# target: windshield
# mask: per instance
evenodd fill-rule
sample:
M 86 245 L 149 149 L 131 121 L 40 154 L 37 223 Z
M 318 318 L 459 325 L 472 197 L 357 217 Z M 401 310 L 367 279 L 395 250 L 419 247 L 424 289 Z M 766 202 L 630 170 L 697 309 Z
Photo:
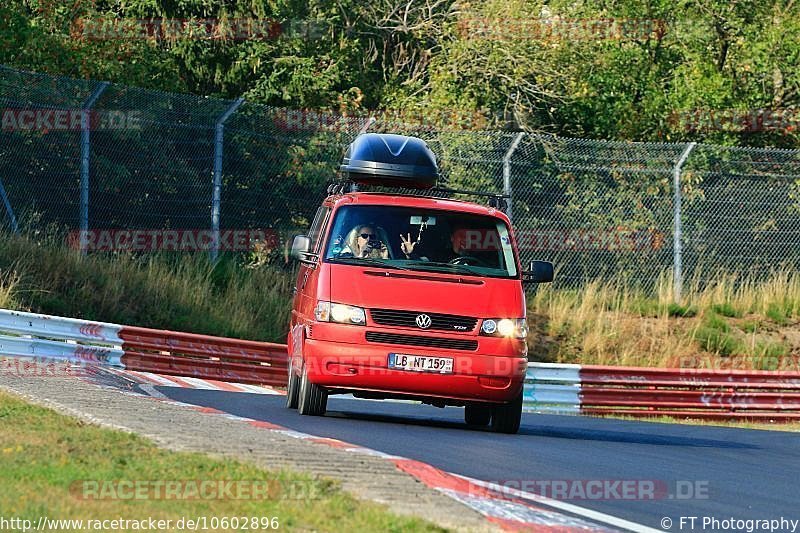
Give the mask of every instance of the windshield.
M 380 266 L 408 270 L 432 271 L 494 277 L 517 277 L 517 268 L 507 226 L 501 219 L 458 212 L 404 207 L 374 206 L 344 206 L 337 211 L 325 252 L 325 260 L 338 263 Z

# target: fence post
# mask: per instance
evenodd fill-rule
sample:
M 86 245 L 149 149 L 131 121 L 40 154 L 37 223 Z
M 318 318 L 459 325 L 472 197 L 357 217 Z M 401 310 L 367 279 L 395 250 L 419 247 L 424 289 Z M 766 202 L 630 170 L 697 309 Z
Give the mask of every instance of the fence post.
M 2 180 L 0 180 L 0 195 L 4 204 L 9 220 L 12 229 L 14 233 L 19 233 L 18 223 L 9 200 L 5 189 Z
M 224 123 L 244 102 L 244 98 L 239 98 L 220 116 L 215 125 L 214 161 L 213 174 L 212 211 L 211 215 L 212 221 L 212 245 L 210 253 L 211 261 L 216 262 L 218 257 L 220 237 L 220 209 L 222 177 L 223 149 L 223 138 Z
M 81 158 L 80 191 L 80 208 L 79 219 L 80 230 L 79 237 L 81 254 L 86 255 L 87 251 L 86 247 L 89 224 L 89 185 L 90 145 L 90 119 L 89 112 L 101 95 L 110 84 L 109 82 L 101 82 L 100 84 L 83 104 L 81 112 Z
M 696 145 L 696 142 L 691 142 L 685 148 L 677 162 L 673 170 L 674 208 L 673 263 L 673 296 L 675 303 L 680 303 L 683 283 L 682 260 L 682 224 L 681 217 L 682 213 L 681 204 L 681 182 L 680 178 L 683 165 Z
M 506 197 L 507 206 L 506 213 L 511 220 L 512 218 L 512 193 L 511 176 L 510 161 L 513 154 L 517 148 L 525 134 L 524 132 L 518 132 L 511 145 L 503 158 L 503 192 Z
M 359 131 L 357 135 L 366 134 L 369 129 L 377 120 L 374 116 L 370 116 L 364 125 Z

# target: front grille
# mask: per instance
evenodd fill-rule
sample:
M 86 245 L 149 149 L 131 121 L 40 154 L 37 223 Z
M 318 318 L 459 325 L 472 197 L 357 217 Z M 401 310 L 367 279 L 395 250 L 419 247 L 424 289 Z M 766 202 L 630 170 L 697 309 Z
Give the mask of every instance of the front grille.
M 376 332 L 370 331 L 366 333 L 366 341 L 371 342 L 391 344 L 417 346 L 461 350 L 476 350 L 478 346 L 477 340 L 467 340 L 399 334 Z
M 431 325 L 425 330 L 436 330 L 469 332 L 473 330 L 477 322 L 477 318 L 437 313 L 432 313 L 413 311 L 381 309 L 371 309 L 370 314 L 373 322 L 381 325 L 419 328 L 416 322 L 417 316 L 424 314 L 429 316 L 431 320 Z

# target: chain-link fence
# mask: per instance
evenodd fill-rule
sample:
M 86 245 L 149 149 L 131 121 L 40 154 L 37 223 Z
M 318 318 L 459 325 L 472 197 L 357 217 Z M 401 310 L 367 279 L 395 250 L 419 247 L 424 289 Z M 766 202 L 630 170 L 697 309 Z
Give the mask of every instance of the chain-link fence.
M 571 284 L 603 276 L 622 275 L 647 283 L 671 271 L 679 281 L 691 277 L 702 280 L 724 272 L 765 272 L 775 266 L 793 267 L 800 257 L 800 151 L 722 147 L 698 144 L 634 143 L 560 138 L 529 133 L 490 131 L 461 131 L 395 119 L 371 122 L 367 116 L 338 116 L 279 109 L 244 102 L 156 92 L 112 84 L 47 76 L 0 67 L 0 108 L 3 112 L 0 136 L 0 191 L 7 225 L 25 229 L 49 226 L 65 230 L 172 230 L 204 232 L 211 236 L 210 248 L 226 249 L 226 231 L 258 228 L 284 237 L 290 229 L 306 227 L 337 169 L 346 145 L 361 131 L 388 131 L 418 135 L 431 143 L 448 187 L 507 194 L 524 262 L 536 258 L 555 261 L 560 282 Z

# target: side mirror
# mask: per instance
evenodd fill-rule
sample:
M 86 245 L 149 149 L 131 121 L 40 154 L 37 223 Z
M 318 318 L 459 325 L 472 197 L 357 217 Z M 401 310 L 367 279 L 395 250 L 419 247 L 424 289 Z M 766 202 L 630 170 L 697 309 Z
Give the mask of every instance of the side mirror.
M 306 235 L 296 235 L 293 240 L 290 253 L 293 258 L 303 261 L 308 259 L 308 254 L 311 247 L 311 239 Z
M 524 271 L 522 274 L 522 279 L 523 283 L 543 283 L 552 282 L 554 277 L 554 268 L 552 262 L 534 260 L 530 262 L 528 271 Z

